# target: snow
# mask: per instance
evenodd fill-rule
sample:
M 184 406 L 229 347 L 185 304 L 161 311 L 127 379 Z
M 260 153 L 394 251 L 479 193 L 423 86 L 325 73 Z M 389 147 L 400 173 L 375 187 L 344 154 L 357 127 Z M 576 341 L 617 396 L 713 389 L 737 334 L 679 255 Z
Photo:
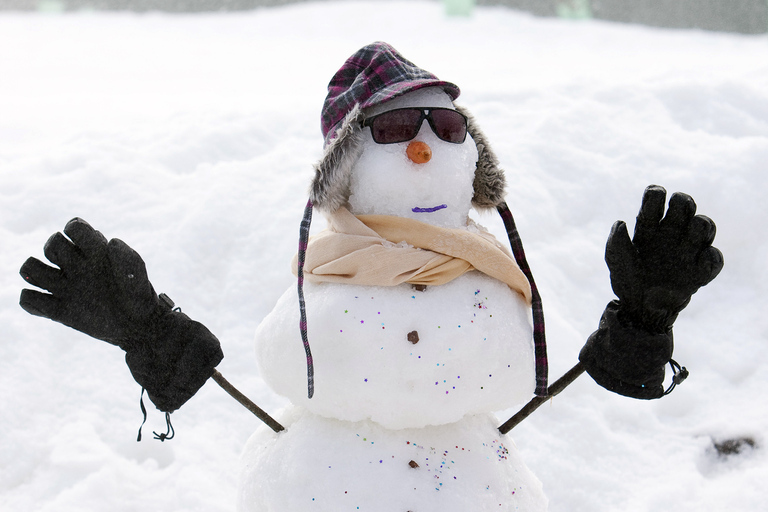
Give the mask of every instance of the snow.
M 83 217 L 109 237 L 122 238 L 144 256 L 153 284 L 219 337 L 226 355 L 218 370 L 273 415 L 288 403 L 269 390 L 256 369 L 252 333 L 293 280 L 289 270 L 313 164 L 322 150 L 319 115 L 328 80 L 350 54 L 373 40 L 386 40 L 416 64 L 463 88 L 458 102 L 472 111 L 496 150 L 510 181 L 508 198 L 545 304 L 552 380 L 570 368 L 612 294 L 602 252 L 611 224 L 620 218 L 632 224 L 644 187 L 653 183 L 691 194 L 718 226 L 716 242 L 727 260 L 722 275 L 696 295 L 677 321 L 675 359 L 691 371 L 688 381 L 662 400 L 644 403 L 608 393 L 583 376 L 510 433 L 524 462 L 542 482 L 552 511 L 728 510 L 751 511 L 763 508 L 768 465 L 765 451 L 768 410 L 763 395 L 768 380 L 766 235 L 765 164 L 768 160 L 768 43 L 767 37 L 654 29 L 601 22 L 535 18 L 502 8 L 478 7 L 471 18 L 447 18 L 434 2 L 335 2 L 301 4 L 234 14 L 181 15 L 80 13 L 57 16 L 6 14 L 0 16 L 0 234 L 2 238 L 0 386 L 5 392 L 0 408 L 0 510 L 234 510 L 239 455 L 259 422 L 211 382 L 172 417 L 177 438 L 164 444 L 152 440 L 151 431 L 165 432 L 163 414 L 151 410 L 141 444 L 134 441 L 140 421 L 139 392 L 118 349 L 56 324 L 27 315 L 16 303 L 23 284 L 16 271 L 29 255 L 41 258 L 44 241 L 74 216 Z M 717 454 L 713 442 L 742 437 L 754 439 L 756 446 L 726 457 Z M 501 240 L 505 236 L 498 216 L 473 214 Z M 515 409 L 497 413 L 503 422 Z

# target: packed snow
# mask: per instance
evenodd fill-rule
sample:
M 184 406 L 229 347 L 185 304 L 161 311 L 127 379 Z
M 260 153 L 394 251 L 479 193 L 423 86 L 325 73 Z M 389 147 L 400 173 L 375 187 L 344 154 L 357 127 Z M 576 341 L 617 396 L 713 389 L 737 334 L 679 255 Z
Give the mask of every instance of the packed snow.
M 57 16 L 10 14 L 0 15 L 0 228 L 2 235 L 0 383 L 6 394 L 0 408 L 0 510 L 234 511 L 240 454 L 260 422 L 211 381 L 172 417 L 177 437 L 163 443 L 151 439 L 151 431 L 165 432 L 164 415 L 151 409 L 141 444 L 134 439 L 142 419 L 138 386 L 131 378 L 119 349 L 43 319 L 31 317 L 18 307 L 19 267 L 29 255 L 41 258 L 44 241 L 75 215 L 84 218 L 107 236 L 123 239 L 144 257 L 153 284 L 219 337 L 226 355 L 218 370 L 264 409 L 276 416 L 289 402 L 268 389 L 255 364 L 253 333 L 294 279 L 289 270 L 312 169 L 322 150 L 319 116 L 328 80 L 349 55 L 370 41 L 386 40 L 416 64 L 463 88 L 458 102 L 474 113 L 508 173 L 508 196 L 545 306 L 551 381 L 569 369 L 612 295 L 603 256 L 604 242 L 614 220 L 634 220 L 644 188 L 653 183 L 693 195 L 702 213 L 714 219 L 726 265 L 719 278 L 696 294 L 675 325 L 675 359 L 692 372 L 688 380 L 662 400 L 643 402 L 608 393 L 585 375 L 509 433 L 522 459 L 542 483 L 552 511 L 674 510 L 754 511 L 764 506 L 768 463 L 765 453 L 768 407 L 762 393 L 768 383 L 767 305 L 765 168 L 768 161 L 768 37 L 661 29 L 598 22 L 536 18 L 500 7 L 477 7 L 470 18 L 447 18 L 439 2 L 335 2 L 301 4 L 234 14 L 159 15 L 77 13 Z M 506 237 L 499 216 L 471 213 L 502 241 Z M 264 481 L 264 493 L 292 492 L 288 478 Z M 715 446 L 741 438 L 740 453 L 720 454 Z M 515 408 L 496 413 L 501 424 Z M 306 435 L 296 449 L 313 448 Z M 312 232 L 325 227 L 318 215 Z

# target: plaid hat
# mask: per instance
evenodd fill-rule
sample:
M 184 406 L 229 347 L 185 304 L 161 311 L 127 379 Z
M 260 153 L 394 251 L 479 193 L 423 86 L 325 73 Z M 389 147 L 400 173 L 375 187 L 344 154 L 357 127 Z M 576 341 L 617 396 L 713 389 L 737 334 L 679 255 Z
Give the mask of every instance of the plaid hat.
M 441 87 L 454 101 L 461 93 L 457 86 L 449 82 L 439 80 L 435 75 L 418 67 L 406 59 L 389 44 L 382 42 L 375 42 L 360 49 L 348 59 L 329 82 L 328 93 L 323 106 L 321 120 L 322 133 L 326 141 L 333 137 L 332 130 L 356 105 L 364 108 L 380 104 L 411 91 L 426 87 Z
M 418 67 L 406 59 L 387 43 L 376 42 L 362 48 L 349 58 L 330 81 L 321 119 L 325 145 L 323 157 L 315 166 L 315 172 L 300 228 L 298 259 L 298 290 L 300 314 L 299 328 L 307 359 L 308 398 L 312 398 L 314 391 L 314 365 L 309 343 L 306 308 L 303 291 L 304 279 L 303 272 L 313 208 L 318 207 L 332 212 L 347 201 L 349 191 L 348 186 L 353 168 L 362 148 L 361 126 L 364 116 L 363 109 L 386 102 L 406 93 L 425 87 L 441 87 L 454 101 L 460 94 L 459 88 L 452 83 L 439 80 L 436 76 Z M 526 259 L 522 244 L 512 215 L 504 200 L 505 178 L 496 156 L 474 118 L 465 108 L 455 107 L 468 118 L 468 132 L 478 149 L 478 159 L 475 172 L 473 206 L 480 209 L 496 209 L 503 221 L 515 259 L 530 283 L 532 292 L 533 333 L 536 381 L 535 394 L 541 396 L 548 396 L 548 364 L 543 313 L 540 296 Z

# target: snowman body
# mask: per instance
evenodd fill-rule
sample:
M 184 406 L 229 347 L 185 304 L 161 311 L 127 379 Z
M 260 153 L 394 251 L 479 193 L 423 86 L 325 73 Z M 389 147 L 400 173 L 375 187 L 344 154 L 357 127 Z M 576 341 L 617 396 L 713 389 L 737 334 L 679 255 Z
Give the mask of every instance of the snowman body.
M 529 399 L 534 387 L 534 358 L 529 307 L 521 295 L 502 282 L 474 270 L 438 286 L 417 287 L 404 283 L 392 287 L 307 281 L 304 288 L 308 329 L 315 367 L 315 394 L 307 399 L 306 358 L 299 332 L 299 306 L 295 288 L 287 291 L 257 330 L 257 358 L 262 376 L 273 389 L 293 403 L 280 419 L 287 431 L 277 434 L 263 427 L 252 436 L 243 455 L 239 505 L 243 511 L 424 511 L 547 510 L 539 480 L 523 464 L 511 439 L 499 434 L 493 413 Z M 363 148 L 352 172 L 348 208 L 354 214 L 392 215 L 411 218 L 442 227 L 472 230 L 483 229 L 468 219 L 477 151 L 470 137 L 461 145 L 439 141 L 425 121 L 416 139 L 430 145 L 434 157 L 427 163 L 410 163 L 404 153 L 408 143 L 376 144 L 363 132 Z M 449 97 L 440 90 L 422 89 L 397 98 L 367 116 L 391 109 L 414 106 L 453 108 Z

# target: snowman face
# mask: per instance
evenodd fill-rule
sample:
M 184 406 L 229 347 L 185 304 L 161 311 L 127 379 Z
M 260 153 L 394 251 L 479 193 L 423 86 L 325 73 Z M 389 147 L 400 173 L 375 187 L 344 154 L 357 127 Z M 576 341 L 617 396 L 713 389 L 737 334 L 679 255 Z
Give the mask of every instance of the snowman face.
M 472 198 L 474 194 L 473 183 L 478 154 L 475 143 L 469 134 L 463 143 L 458 144 L 442 141 L 436 136 L 425 118 L 418 134 L 413 140 L 394 144 L 379 144 L 374 142 L 369 128 L 365 128 L 362 135 L 363 147 L 361 155 L 353 167 L 350 183 L 349 210 L 356 215 L 367 214 L 390 215 L 411 218 L 442 227 L 458 228 L 466 226 Z M 450 97 L 440 88 L 431 87 L 418 90 L 366 110 L 366 116 L 370 117 L 387 111 L 405 107 L 434 108 L 454 108 Z M 418 163 L 408 156 L 409 145 L 414 143 L 425 143 L 431 151 L 431 158 L 425 163 Z

